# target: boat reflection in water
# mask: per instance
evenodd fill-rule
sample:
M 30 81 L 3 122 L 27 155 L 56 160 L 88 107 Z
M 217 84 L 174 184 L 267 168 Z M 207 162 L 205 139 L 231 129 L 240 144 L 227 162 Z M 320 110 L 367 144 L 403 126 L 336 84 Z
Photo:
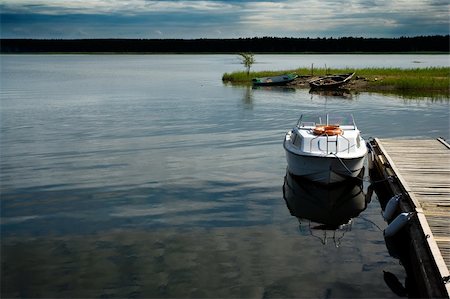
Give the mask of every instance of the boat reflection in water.
M 296 89 L 292 87 L 286 86 L 252 86 L 252 89 L 255 90 L 260 90 L 274 92 L 288 93 L 289 92 L 295 93 L 296 91 Z
M 352 100 L 353 96 L 350 90 L 346 89 L 333 89 L 329 90 L 327 89 L 323 90 L 319 89 L 310 89 L 309 94 L 314 95 L 316 95 L 320 97 L 329 98 L 336 98 L 347 99 Z
M 291 215 L 297 217 L 300 230 L 308 232 L 313 236 L 319 238 L 324 245 L 327 243 L 328 239 L 332 238 L 336 247 L 339 247 L 340 243 L 346 232 L 351 230 L 352 220 L 365 210 L 370 200 L 370 195 L 366 196 L 363 191 L 362 181 L 358 180 L 345 181 L 339 184 L 328 186 L 315 183 L 304 178 L 292 175 L 289 171 L 286 171 L 283 188 L 283 196 Z

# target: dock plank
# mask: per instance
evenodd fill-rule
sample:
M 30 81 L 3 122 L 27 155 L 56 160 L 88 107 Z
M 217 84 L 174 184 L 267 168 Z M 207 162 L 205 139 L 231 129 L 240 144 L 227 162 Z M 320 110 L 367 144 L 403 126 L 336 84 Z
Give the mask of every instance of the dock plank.
M 425 225 L 430 227 L 432 238 L 439 249 L 432 255 L 440 255 L 435 257 L 438 263 L 445 263 L 444 270 L 447 274 L 450 267 L 450 149 L 446 143 L 439 140 L 418 140 L 414 139 L 410 140 L 400 139 L 380 139 L 379 143 L 388 161 L 393 164 L 392 167 L 419 210 L 423 211 L 425 221 Z

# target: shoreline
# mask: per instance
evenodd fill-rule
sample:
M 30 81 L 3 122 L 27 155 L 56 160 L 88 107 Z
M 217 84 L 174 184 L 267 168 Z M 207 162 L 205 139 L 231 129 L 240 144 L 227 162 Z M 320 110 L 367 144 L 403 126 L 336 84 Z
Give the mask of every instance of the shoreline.
M 0 53 L 19 53 L 32 52 L 51 53 L 72 52 L 85 53 L 94 52 L 133 53 L 140 52 L 147 53 L 151 52 L 162 53 L 244 53 L 348 53 L 367 52 L 388 53 L 393 52 L 397 53 L 412 52 L 450 52 L 449 42 L 450 35 L 431 35 L 425 36 L 365 38 L 361 37 L 318 38 L 300 37 L 271 37 L 221 38 L 206 38 L 178 39 L 170 38 L 166 39 L 160 38 L 120 38 L 60 39 L 0 38 Z
M 361 92 L 367 91 L 386 90 L 393 89 L 393 86 L 389 87 L 382 87 L 384 88 L 379 87 L 377 88 L 373 86 L 371 88 L 370 80 L 364 77 L 356 76 L 347 83 L 343 84 L 340 89 Z M 305 76 L 300 76 L 290 83 L 286 84 L 287 87 L 300 88 L 310 88 L 309 82 L 318 79 L 322 76 L 303 75 Z
M 381 93 L 386 92 L 397 93 L 401 90 L 398 90 L 395 84 L 377 84 L 383 82 L 383 78 L 369 79 L 365 77 L 356 76 L 349 81 L 349 82 L 342 85 L 338 90 L 345 90 L 351 92 L 379 92 Z M 423 93 L 429 93 L 432 95 L 438 94 L 445 95 L 450 99 L 450 93 L 448 89 L 446 90 L 434 88 L 430 87 L 431 88 L 409 89 L 401 89 L 403 94 L 414 93 L 414 91 L 420 91 Z M 320 79 L 320 76 L 303 76 L 305 77 L 295 79 L 294 81 L 285 86 L 296 88 L 310 88 L 309 83 L 310 80 Z
M 2 51 L 0 48 L 0 55 L 165 55 L 163 54 L 172 55 L 236 55 L 237 53 L 233 51 L 228 52 L 220 51 L 145 51 Z M 251 54 L 264 55 L 448 55 L 450 52 L 446 51 L 402 51 L 394 52 L 396 51 L 376 52 L 366 51 L 330 52 L 310 51 L 288 52 L 260 52 L 256 51 Z
M 418 96 L 423 97 L 431 96 L 446 99 L 450 99 L 450 67 L 440 67 L 436 68 L 410 69 L 386 68 L 348 69 L 314 69 L 314 70 L 303 68 L 293 70 L 270 72 L 272 71 L 258 72 L 252 72 L 248 75 L 243 72 L 225 73 L 222 78 L 223 83 L 234 85 L 252 85 L 251 79 L 257 77 L 267 77 L 290 73 L 294 73 L 300 75 L 295 80 L 283 86 L 302 89 L 310 88 L 309 82 L 325 75 L 355 72 L 355 76 L 348 82 L 335 90 L 344 90 L 350 92 L 370 92 L 387 93 L 410 97 Z

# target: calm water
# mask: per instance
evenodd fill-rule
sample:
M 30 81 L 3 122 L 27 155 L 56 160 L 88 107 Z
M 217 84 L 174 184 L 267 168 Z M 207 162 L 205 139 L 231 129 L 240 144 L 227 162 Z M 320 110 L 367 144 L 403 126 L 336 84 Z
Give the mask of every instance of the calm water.
M 383 280 L 383 271 L 391 272 L 403 283 L 405 279 L 404 269 L 387 251 L 381 230 L 385 228 L 376 194 L 370 194 L 369 183 L 337 190 L 291 186 L 291 192 L 283 197 L 286 167 L 282 142 L 284 132 L 292 127 L 302 112 L 352 112 L 365 137 L 449 137 L 449 101 L 426 99 L 413 100 L 367 93 L 344 97 L 309 94 L 308 90 L 258 89 L 226 86 L 221 83 L 222 73 L 243 69 L 234 55 L 152 55 L 144 56 L 10 55 L 1 57 L 1 129 L 0 134 L 2 297 L 320 297 L 372 297 L 397 298 Z M 326 55 L 259 55 L 254 69 L 278 69 L 325 64 L 329 67 L 395 66 L 404 68 L 449 65 L 447 55 Z M 336 230 L 322 230 L 304 218 L 309 218 L 304 199 L 327 198 L 335 204 L 331 209 L 349 223 Z

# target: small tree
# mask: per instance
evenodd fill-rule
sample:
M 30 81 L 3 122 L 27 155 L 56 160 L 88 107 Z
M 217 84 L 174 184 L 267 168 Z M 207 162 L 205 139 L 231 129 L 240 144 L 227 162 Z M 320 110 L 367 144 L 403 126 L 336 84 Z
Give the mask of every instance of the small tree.
M 255 61 L 254 56 L 252 53 L 239 53 L 242 65 L 243 63 L 247 70 L 247 76 L 249 76 L 250 69 L 252 65 Z

